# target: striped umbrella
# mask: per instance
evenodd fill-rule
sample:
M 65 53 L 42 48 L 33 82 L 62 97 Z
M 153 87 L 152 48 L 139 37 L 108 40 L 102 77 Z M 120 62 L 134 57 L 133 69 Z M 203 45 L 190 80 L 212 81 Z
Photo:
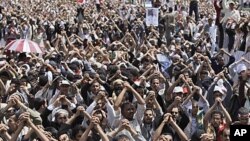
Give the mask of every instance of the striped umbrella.
M 18 52 L 36 53 L 41 53 L 39 54 L 43 53 L 42 47 L 41 49 L 37 43 L 27 39 L 16 39 L 18 40 L 14 40 L 10 42 L 10 43 L 6 45 L 5 50 L 10 50 Z

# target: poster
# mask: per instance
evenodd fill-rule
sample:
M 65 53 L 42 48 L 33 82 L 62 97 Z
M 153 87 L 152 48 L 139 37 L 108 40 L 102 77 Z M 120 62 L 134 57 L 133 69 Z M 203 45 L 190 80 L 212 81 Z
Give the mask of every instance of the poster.
M 157 8 L 147 8 L 146 11 L 146 25 L 148 26 L 153 25 L 154 26 L 158 26 L 159 20 L 158 19 L 159 11 L 158 13 L 159 9 Z

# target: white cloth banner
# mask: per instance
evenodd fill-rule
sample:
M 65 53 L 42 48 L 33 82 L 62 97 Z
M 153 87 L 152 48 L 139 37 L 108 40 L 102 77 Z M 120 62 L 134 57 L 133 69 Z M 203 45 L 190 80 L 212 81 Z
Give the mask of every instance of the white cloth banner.
M 146 25 L 148 26 L 153 25 L 154 26 L 158 26 L 159 19 L 158 21 L 158 19 L 159 15 L 158 17 L 159 13 L 159 9 L 157 8 L 147 8 L 146 11 Z

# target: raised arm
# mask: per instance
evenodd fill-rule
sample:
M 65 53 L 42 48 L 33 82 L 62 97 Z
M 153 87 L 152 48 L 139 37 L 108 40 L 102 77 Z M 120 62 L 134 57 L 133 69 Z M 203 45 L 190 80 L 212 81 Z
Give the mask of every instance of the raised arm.
M 173 121 L 172 117 L 169 118 L 169 123 L 177 133 L 179 136 L 181 140 L 182 141 L 189 141 L 188 137 L 187 137 L 180 127 Z
M 71 118 L 67 120 L 66 124 L 67 124 L 71 125 L 77 117 L 82 116 L 83 116 L 88 119 L 86 120 L 90 120 L 91 118 L 91 117 L 85 110 L 83 106 L 78 106 L 77 108 L 77 112 L 72 116 L 71 117 Z
M 209 120 L 210 120 L 211 114 L 214 109 L 215 109 L 218 104 L 219 100 L 217 98 L 216 100 L 212 107 L 208 110 L 203 119 L 204 127 L 205 131 L 207 129 Z
M 226 124 L 229 126 L 232 122 L 231 116 L 230 115 L 224 106 L 223 107 L 222 101 L 220 98 L 218 105 L 220 107 L 221 107 L 223 113 L 224 113 L 226 121 Z
M 114 104 L 114 108 L 116 112 L 119 108 L 122 102 L 124 96 L 127 91 L 127 87 L 124 87 L 121 92 L 118 96 Z
M 138 103 L 142 105 L 146 104 L 145 103 L 144 99 L 143 99 L 137 91 L 127 82 L 125 82 L 124 85 L 127 89 L 131 91 L 137 100 Z
M 164 119 L 155 131 L 152 139 L 153 141 L 157 141 L 158 139 L 161 135 L 163 129 L 165 125 L 168 121 L 170 116 L 172 115 L 168 113 L 167 112 L 164 116 Z

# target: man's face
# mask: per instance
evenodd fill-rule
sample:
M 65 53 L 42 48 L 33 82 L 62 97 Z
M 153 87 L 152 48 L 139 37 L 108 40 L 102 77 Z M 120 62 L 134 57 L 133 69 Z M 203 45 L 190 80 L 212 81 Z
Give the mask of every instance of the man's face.
M 244 115 L 244 114 L 240 115 L 239 114 L 239 118 L 240 124 L 244 125 L 248 125 L 249 123 L 249 115 L 247 114 Z
M 216 97 L 222 98 L 222 94 L 220 92 L 216 91 L 214 93 L 214 99 L 218 98 Z
M 176 120 L 178 118 L 179 114 L 179 109 L 176 107 L 174 107 L 171 112 L 173 119 Z
M 242 80 L 246 80 L 248 77 L 248 71 L 246 70 L 244 70 L 240 72 L 240 76 L 244 79 Z
M 124 108 L 122 113 L 124 117 L 130 121 L 133 120 L 134 115 L 136 110 L 135 111 L 135 107 L 131 104 L 127 104 Z
M 230 3 L 229 6 L 230 10 L 233 10 L 235 6 L 234 4 Z
M 92 84 L 91 89 L 92 93 L 97 94 L 99 92 L 100 88 L 100 84 L 97 82 L 96 82 Z
M 144 113 L 144 123 L 148 124 L 152 123 L 154 116 L 153 115 L 153 111 L 151 110 L 146 110 Z
M 59 125 L 60 124 L 66 123 L 66 122 L 68 118 L 65 114 L 59 114 L 56 119 L 56 121 Z
M 224 60 L 222 56 L 219 56 L 217 59 L 217 60 L 220 65 L 224 65 Z
M 197 102 L 193 102 L 192 105 L 192 114 L 195 115 L 196 115 L 199 109 L 198 103 Z
M 67 94 L 69 90 L 69 85 L 65 85 L 63 83 L 60 87 L 60 92 L 61 92 L 65 94 Z
M 103 120 L 103 115 L 99 112 L 97 112 L 92 115 L 96 117 L 100 120 L 98 121 L 101 121 Z
M 247 75 L 249 79 L 250 77 L 250 68 L 247 69 Z M 249 48 L 250 48 L 250 47 L 249 46 Z
M 8 126 L 10 129 L 10 131 L 15 131 L 17 129 L 17 125 L 18 126 L 16 121 L 15 120 L 15 116 L 13 116 L 9 118 L 8 122 Z
M 104 100 L 100 99 L 99 99 L 96 104 L 96 108 L 98 109 L 102 109 L 105 108 L 105 106 L 104 108 L 105 104 Z
M 221 123 L 222 119 L 221 115 L 216 113 L 216 114 L 213 115 L 211 120 L 211 124 L 215 127 L 219 127 L 219 126 Z
M 116 91 L 117 90 L 122 90 L 123 89 L 123 85 L 122 82 L 117 82 L 114 87 Z
M 156 79 L 152 80 L 152 89 L 157 90 L 158 90 L 160 86 L 160 82 L 159 79 Z

